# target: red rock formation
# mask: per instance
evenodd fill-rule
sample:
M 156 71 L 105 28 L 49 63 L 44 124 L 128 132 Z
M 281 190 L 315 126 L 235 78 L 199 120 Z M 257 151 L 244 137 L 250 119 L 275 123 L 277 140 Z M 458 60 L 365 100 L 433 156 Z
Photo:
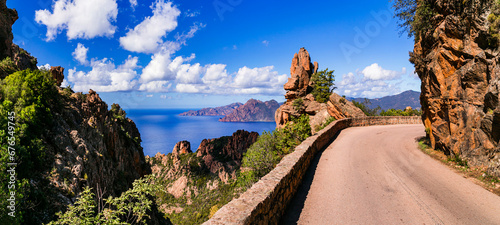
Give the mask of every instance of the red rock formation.
M 314 66 L 311 62 L 310 56 L 308 52 L 305 48 L 301 48 L 299 52 L 295 54 L 292 60 L 291 70 L 291 78 L 288 78 L 288 82 L 284 85 L 284 89 L 287 90 L 285 97 L 288 101 L 290 101 L 299 97 L 305 97 L 312 90 L 309 86 L 311 77 L 313 73 L 317 72 L 318 67 L 318 63 L 314 61 Z
M 64 79 L 64 68 L 60 66 L 54 67 L 53 65 L 50 70 L 50 72 L 55 81 L 57 86 L 60 86 Z
M 309 53 L 303 48 L 301 48 L 298 54 L 295 54 L 292 60 L 291 75 L 284 87 L 287 92 L 285 96 L 287 102 L 278 108 L 275 113 L 275 121 L 278 128 L 283 127 L 293 117 L 298 117 L 302 114 L 307 114 L 310 118 L 310 125 L 314 134 L 316 131 L 316 127 L 323 124 L 329 116 L 339 119 L 349 117 L 365 116 L 365 114 L 358 108 L 344 98 L 344 101 L 340 101 L 340 97 L 336 94 L 332 94 L 329 101 L 326 103 L 320 103 L 315 101 L 314 97 L 310 93 L 313 88 L 310 79 L 313 73 L 316 73 L 318 69 L 318 62 L 311 63 Z
M 201 157 L 204 163 L 211 173 L 218 174 L 222 181 L 227 182 L 230 177 L 235 179 L 235 171 L 241 164 L 243 155 L 246 151 L 257 139 L 259 135 L 255 132 L 250 132 L 239 130 L 230 136 L 212 139 L 206 139 L 202 141 L 197 151 L 196 150 L 197 157 Z
M 419 36 L 419 41 L 415 43 L 414 51 L 410 55 L 410 61 L 415 64 L 416 71 L 422 81 L 420 98 L 423 112 L 422 118 L 431 141 L 432 146 L 452 155 L 459 155 L 468 160 L 471 165 L 488 167 L 493 174 L 500 176 L 500 149 L 499 145 L 500 135 L 500 84 L 500 69 L 498 47 L 489 46 L 489 23 L 486 18 L 491 11 L 492 1 L 486 3 L 475 0 L 463 7 L 456 7 L 462 3 L 439 0 L 434 0 L 431 9 L 435 14 L 431 21 L 432 28 Z
M 229 114 L 218 120 L 224 122 L 270 122 L 274 121 L 274 115 L 275 111 L 279 108 L 279 103 L 274 100 L 264 102 L 254 99 L 250 99 L 243 105 L 234 110 Z
M 189 142 L 185 140 L 177 143 L 176 144 L 173 149 L 172 154 L 177 155 L 183 154 L 192 153 L 191 149 L 190 142 Z

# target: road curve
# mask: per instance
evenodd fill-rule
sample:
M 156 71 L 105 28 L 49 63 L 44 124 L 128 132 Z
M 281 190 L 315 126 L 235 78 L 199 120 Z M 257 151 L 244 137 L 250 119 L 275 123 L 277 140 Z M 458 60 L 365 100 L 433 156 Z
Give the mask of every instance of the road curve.
M 318 156 L 307 173 L 302 184 L 282 220 L 281 224 L 446 224 L 500 224 L 500 197 L 485 190 L 420 151 L 415 143 L 417 138 L 425 135 L 423 125 L 393 125 L 389 126 L 354 127 L 343 130 L 334 142 Z

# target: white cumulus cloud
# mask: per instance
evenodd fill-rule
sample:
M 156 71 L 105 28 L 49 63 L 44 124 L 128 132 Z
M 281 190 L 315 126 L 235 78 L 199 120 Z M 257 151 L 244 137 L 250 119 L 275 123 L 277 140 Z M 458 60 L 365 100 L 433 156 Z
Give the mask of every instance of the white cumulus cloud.
M 89 49 L 90 48 L 86 48 L 83 44 L 79 43 L 78 43 L 77 47 L 75 50 L 72 54 L 76 61 L 77 60 L 80 64 L 84 65 L 88 64 L 87 57 L 87 53 Z
M 99 36 L 105 36 L 110 37 L 114 35 L 116 28 L 112 23 L 116 20 L 118 12 L 118 6 L 115 0 L 55 0 L 52 8 L 53 12 L 45 9 L 36 11 L 35 17 L 35 21 L 40 24 L 47 26 L 47 34 L 46 32 L 47 41 L 54 40 L 63 30 L 67 30 L 66 35 L 69 40 L 78 38 L 89 39 Z
M 373 63 L 373 64 L 367 67 L 360 72 L 363 74 L 365 79 L 370 80 L 391 80 L 399 78 L 401 75 L 406 73 L 406 68 L 402 67 L 402 71 L 398 71 L 388 70 L 384 69 L 376 63 Z
M 178 26 L 177 19 L 180 14 L 179 9 L 170 2 L 166 2 L 163 0 L 158 0 L 150 7 L 153 11 L 153 16 L 147 17 L 133 29 L 128 31 L 127 34 L 119 39 L 121 46 L 128 51 L 144 53 L 152 53 L 157 52 L 158 47 L 163 44 L 162 38 Z
M 138 58 L 130 56 L 123 63 L 117 67 L 114 63 L 106 58 L 99 60 L 92 60 L 90 64 L 93 69 L 88 73 L 74 69 L 70 69 L 68 72 L 68 81 L 74 83 L 73 90 L 85 92 L 91 89 L 102 92 L 123 91 L 128 91 L 133 90 L 137 82 L 135 79 L 137 75 L 136 69 L 137 69 Z

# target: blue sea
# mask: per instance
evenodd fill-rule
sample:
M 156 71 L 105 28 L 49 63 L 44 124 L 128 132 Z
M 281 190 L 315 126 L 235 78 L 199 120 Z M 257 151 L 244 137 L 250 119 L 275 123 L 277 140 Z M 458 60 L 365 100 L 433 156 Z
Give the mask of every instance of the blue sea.
M 179 116 L 177 115 L 190 109 L 127 109 L 127 116 L 135 122 L 140 132 L 145 155 L 153 156 L 158 152 L 166 154 L 171 152 L 176 143 L 180 141 L 186 140 L 190 142 L 192 151 L 196 151 L 203 139 L 208 139 L 217 138 L 223 136 L 229 136 L 238 130 L 254 131 L 260 134 L 264 131 L 270 131 L 275 129 L 276 125 L 274 122 L 217 122 L 221 116 Z

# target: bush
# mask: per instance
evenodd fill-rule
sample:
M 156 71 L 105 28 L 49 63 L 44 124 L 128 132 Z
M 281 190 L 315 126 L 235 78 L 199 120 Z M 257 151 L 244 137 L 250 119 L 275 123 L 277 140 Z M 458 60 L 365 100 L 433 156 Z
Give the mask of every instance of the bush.
M 294 110 L 300 113 L 304 111 L 305 109 L 304 102 L 302 98 L 298 98 L 293 101 L 292 105 L 294 108 Z
M 359 108 L 364 112 L 366 116 L 375 116 L 377 115 L 379 110 L 381 109 L 379 105 L 377 108 L 371 109 L 367 106 L 372 104 L 371 103 L 368 99 L 365 98 L 363 103 L 358 102 L 354 100 L 352 102 L 355 106 Z
M 333 83 L 335 80 L 333 73 L 335 71 L 329 71 L 328 68 L 326 69 L 318 72 L 312 75 L 313 88 L 312 92 L 311 92 L 317 102 L 323 103 L 327 102 L 329 97 L 335 88 Z
M 299 144 L 304 140 L 311 135 L 311 129 L 309 123 L 309 118 L 307 115 L 303 115 L 298 118 L 294 118 L 291 122 L 287 123 L 285 127 L 279 130 L 276 130 L 272 132 L 264 132 L 250 148 L 248 149 L 243 158 L 242 167 L 250 169 L 252 171 L 241 173 L 248 180 L 258 179 L 270 172 L 281 159 L 285 155 L 291 152 Z
M 157 188 L 152 183 L 152 175 L 134 181 L 132 188 L 121 194 L 121 197 L 109 197 L 105 200 L 100 195 L 97 199 L 89 187 L 84 188 L 74 205 L 69 207 L 65 213 L 57 213 L 58 219 L 49 223 L 49 225 L 61 225 L 84 224 L 146 224 L 146 218 L 150 218 L 146 211 L 151 210 L 153 202 L 150 198 L 154 193 Z
M 46 72 L 25 70 L 16 72 L 10 75 L 0 82 L 0 130 L 5 131 L 9 130 L 12 133 L 0 132 L 1 148 L 6 150 L 0 152 L 0 157 L 3 161 L 0 165 L 0 170 L 5 171 L 7 170 L 8 147 L 13 147 L 15 150 L 15 160 L 18 164 L 16 168 L 17 178 L 16 188 L 17 200 L 20 203 L 16 209 L 16 222 L 7 217 L 6 201 L 0 202 L 0 222 L 4 222 L 9 221 L 13 224 L 23 221 L 29 223 L 23 217 L 22 212 L 31 211 L 45 202 L 45 197 L 36 186 L 29 185 L 29 181 L 33 179 L 39 178 L 39 173 L 44 172 L 47 165 L 45 156 L 46 146 L 43 137 L 46 133 L 48 127 L 51 127 L 52 123 L 53 112 L 57 110 L 58 93 L 51 75 Z M 9 191 L 7 184 L 9 178 L 6 173 L 0 173 L 0 196 L 4 197 L 8 195 Z M 7 141 L 9 138 L 15 140 L 14 146 L 10 146 Z M 10 127 L 14 127 L 13 131 L 8 129 L 9 123 L 11 122 Z M 15 114 L 15 116 L 8 119 L 11 114 Z
M 433 9 L 433 4 L 429 1 L 405 0 L 393 0 L 393 7 L 395 11 L 395 15 L 399 20 L 398 26 L 400 29 L 400 34 L 407 33 L 409 38 L 414 37 L 417 42 L 421 35 L 426 33 L 430 29 L 432 28 L 431 19 L 436 13 Z M 419 2 L 419 4 L 416 3 Z

